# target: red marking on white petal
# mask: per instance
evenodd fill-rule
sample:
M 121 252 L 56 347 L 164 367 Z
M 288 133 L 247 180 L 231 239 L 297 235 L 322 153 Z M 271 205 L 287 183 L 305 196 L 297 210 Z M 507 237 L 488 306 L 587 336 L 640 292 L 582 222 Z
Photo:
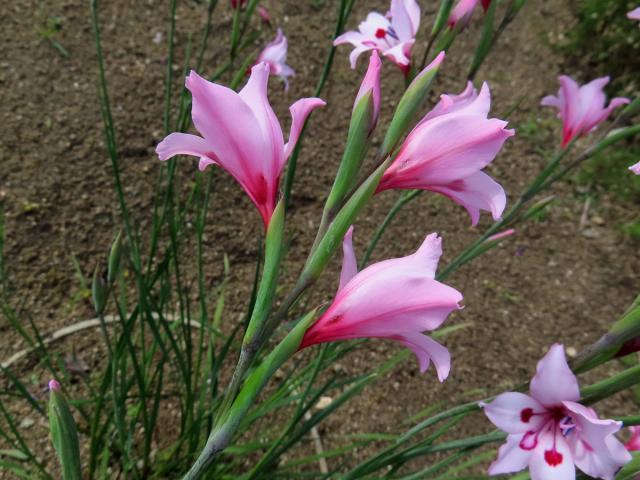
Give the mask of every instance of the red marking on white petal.
M 546 450 L 544 453 L 544 457 L 545 461 L 548 465 L 552 467 L 556 467 L 562 464 L 563 460 L 563 455 L 555 449 L 553 450 Z
M 384 39 L 387 33 L 384 29 L 380 28 L 378 28 L 375 33 L 376 38 L 382 39 L 383 37 Z
M 521 411 L 520 416 L 522 422 L 524 423 L 528 423 L 533 415 L 534 415 L 533 409 L 531 408 L 526 408 Z
M 519 444 L 520 448 L 524 450 L 533 450 L 537 446 L 538 442 L 538 432 L 528 431 L 523 436 Z

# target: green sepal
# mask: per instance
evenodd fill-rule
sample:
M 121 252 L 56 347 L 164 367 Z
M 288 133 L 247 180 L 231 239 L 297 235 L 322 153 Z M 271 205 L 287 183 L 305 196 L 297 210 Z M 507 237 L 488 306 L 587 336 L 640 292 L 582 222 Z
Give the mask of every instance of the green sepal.
M 344 236 L 349 227 L 353 224 L 357 216 L 374 194 L 379 184 L 383 174 L 390 162 L 390 158 L 378 167 L 360 186 L 349 199 L 337 214 L 324 235 L 311 255 L 308 259 L 302 274 L 302 278 L 307 279 L 317 279 L 324 269 L 336 250 L 341 244 Z
M 221 430 L 229 429 L 233 431 L 232 425 L 237 425 L 248 410 L 261 390 L 270 378 L 298 349 L 305 333 L 316 317 L 317 310 L 313 310 L 304 316 L 287 335 L 264 359 L 259 366 L 253 370 L 244 383 L 231 407 L 219 422 Z
M 111 247 L 109 256 L 108 261 L 107 282 L 110 286 L 114 282 L 119 272 L 121 262 L 122 254 L 122 233 L 123 232 L 119 231 Z
M 93 277 L 92 284 L 92 297 L 94 308 L 97 314 L 101 315 L 104 311 L 108 297 L 109 289 L 107 282 L 100 270 L 100 266 L 96 266 Z
M 253 344 L 261 335 L 273 303 L 284 245 L 283 246 L 285 211 L 285 203 L 282 198 L 278 203 L 271 217 L 267 230 L 265 241 L 265 254 L 263 271 L 257 293 L 254 307 L 244 336 L 243 345 Z
M 333 185 L 325 205 L 325 213 L 329 214 L 344 198 L 347 193 L 354 187 L 357 176 L 370 145 L 370 136 L 374 119 L 374 104 L 371 90 L 360 99 L 353 112 L 350 123 L 346 147 Z
M 431 32 L 431 37 L 433 38 L 440 33 L 440 32 L 447 24 L 453 4 L 453 0 L 443 0 L 440 5 Z
M 391 154 L 411 125 L 427 97 L 432 81 L 440 69 L 438 64 L 432 68 L 428 67 L 419 74 L 411 83 L 404 93 L 399 102 L 384 139 L 381 149 L 383 158 Z
M 77 429 L 74 419 L 63 394 L 59 391 L 51 389 L 48 409 L 51 440 L 56 451 L 62 468 L 62 478 L 65 480 L 82 480 L 80 453 Z

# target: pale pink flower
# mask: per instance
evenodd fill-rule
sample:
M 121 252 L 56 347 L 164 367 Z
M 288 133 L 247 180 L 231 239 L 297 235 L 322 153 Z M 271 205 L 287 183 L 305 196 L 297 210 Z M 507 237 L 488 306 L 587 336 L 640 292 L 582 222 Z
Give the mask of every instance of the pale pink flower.
M 632 10 L 633 11 L 628 12 L 627 16 L 629 19 L 636 20 L 640 20 L 640 7 L 638 7 Z
M 490 211 L 494 219 L 499 219 L 506 205 L 506 196 L 502 186 L 481 170 L 493 161 L 506 139 L 515 134 L 514 130 L 506 129 L 507 122 L 497 119 L 489 119 L 490 101 L 489 86 L 485 83 L 478 94 L 470 83 L 460 95 L 442 95 L 439 102 L 408 135 L 391 165 L 383 176 L 377 191 L 392 189 L 420 189 L 433 191 L 447 196 L 467 209 L 473 225 L 477 224 L 481 210 Z
M 480 0 L 460 0 L 452 10 L 449 17 L 448 22 L 449 27 L 453 28 L 459 25 L 462 28 L 466 27 L 470 21 L 472 14 Z M 484 10 L 486 12 L 490 5 L 491 0 L 481 0 L 481 3 Z
M 579 404 L 580 394 L 577 379 L 567 364 L 563 345 L 555 344 L 538 364 L 536 373 L 531 382 L 529 395 L 517 392 L 510 392 L 499 395 L 489 404 L 481 404 L 492 423 L 508 434 L 506 442 L 499 450 L 498 457 L 489 468 L 489 475 L 496 475 L 517 472 L 528 467 L 532 480 L 574 480 L 576 467 L 589 476 L 606 480 L 613 480 L 617 471 L 626 463 L 631 460 L 631 456 L 613 434 L 620 430 L 623 422 L 599 419 L 594 410 Z
M 634 174 L 639 175 L 640 175 L 640 162 L 637 163 L 629 167 L 629 171 L 630 169 Z
M 287 91 L 289 86 L 288 77 L 293 76 L 295 73 L 293 69 L 286 64 L 288 45 L 287 39 L 284 35 L 282 29 L 278 28 L 276 36 L 272 42 L 268 43 L 259 55 L 257 61 L 257 63 L 265 62 L 269 67 L 271 75 L 279 76 L 284 82 L 285 86 L 285 91 Z
M 224 86 L 209 82 L 192 71 L 186 79 L 186 86 L 192 94 L 192 118 L 195 127 L 202 136 L 176 132 L 169 135 L 157 146 L 156 152 L 161 160 L 166 160 L 176 155 L 191 155 L 200 157 L 199 168 L 203 170 L 210 165 L 218 165 L 231 174 L 244 189 L 258 209 L 267 226 L 277 202 L 279 179 L 284 166 L 298 139 L 306 118 L 313 109 L 326 105 L 323 100 L 316 98 L 302 98 L 290 106 L 292 121 L 288 143 L 284 143 L 282 129 L 268 101 L 267 90 L 269 68 L 264 62 L 252 67 L 251 75 L 245 87 L 238 93 Z
M 372 265 L 359 272 L 351 240 L 352 232 L 351 228 L 345 236 L 343 244 L 344 256 L 338 292 L 333 302 L 317 321 L 307 330 L 301 344 L 301 348 L 320 343 L 361 338 L 382 338 L 398 341 L 413 351 L 418 358 L 421 372 L 428 368 L 430 361 L 434 363 L 440 381 L 445 381 L 450 369 L 450 355 L 447 349 L 423 333 L 438 328 L 452 311 L 459 309 L 462 295 L 456 290 L 435 280 L 435 273 L 441 253 L 441 240 L 435 233 L 428 236 L 416 253 L 406 257 L 387 260 Z
M 366 20 L 360 23 L 357 31 L 346 32 L 335 39 L 334 46 L 350 42 L 355 48 L 350 55 L 351 68 L 355 68 L 357 59 L 361 53 L 371 50 L 376 50 L 399 66 L 405 73 L 409 70 L 411 51 L 420 22 L 420 8 L 416 0 L 392 0 L 390 10 L 386 16 L 376 12 L 369 13 Z
M 381 62 L 377 51 L 373 50 L 371 55 L 368 69 L 363 79 L 354 103 L 353 109 L 354 111 L 361 98 L 370 92 L 373 104 L 373 116 L 370 130 L 372 131 L 375 127 L 379 116 L 380 108 L 380 100 L 381 96 L 380 81 Z
M 628 428 L 631 432 L 631 436 L 628 441 L 624 445 L 627 451 L 640 451 L 640 426 L 633 426 Z
M 612 99 L 606 108 L 606 96 L 603 89 L 609 81 L 609 77 L 598 78 L 582 86 L 578 85 L 573 79 L 565 75 L 560 75 L 559 80 L 561 86 L 557 96 L 547 96 L 542 99 L 541 105 L 554 107 L 559 110 L 558 117 L 563 121 L 563 135 L 562 146 L 564 147 L 575 138 L 588 134 L 609 117 L 612 112 L 621 105 L 629 103 L 627 98 L 619 97 Z

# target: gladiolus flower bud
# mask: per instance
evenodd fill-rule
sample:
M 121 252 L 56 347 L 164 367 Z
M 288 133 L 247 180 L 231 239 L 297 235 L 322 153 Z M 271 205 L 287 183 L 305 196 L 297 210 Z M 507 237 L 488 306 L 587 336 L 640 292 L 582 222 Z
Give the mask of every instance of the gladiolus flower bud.
M 117 235 L 112 245 L 110 252 L 108 261 L 107 282 L 110 286 L 116 278 L 118 274 L 120 268 L 122 255 L 122 232 L 120 231 Z
M 245 5 L 247 0 L 230 0 L 230 2 L 232 9 L 234 9 L 243 8 Z
M 61 389 L 60 383 L 53 379 L 49 381 L 48 386 L 49 390 L 52 391 L 60 391 Z
M 381 95 L 380 86 L 380 80 L 381 62 L 377 51 L 374 50 L 371 55 L 368 69 L 362 82 L 354 103 L 353 111 L 355 111 L 359 103 L 365 94 L 370 93 L 370 97 L 373 105 L 373 114 L 370 123 L 370 131 L 373 131 L 376 125 L 379 116 L 380 108 L 380 99 Z
M 109 291 L 109 285 L 99 266 L 97 266 L 94 272 L 92 283 L 92 297 L 95 311 L 100 316 L 104 311 L 108 297 Z
M 62 471 L 61 478 L 68 479 L 82 479 L 81 466 L 81 461 L 77 428 L 72 414 L 69 408 L 67 401 L 61 391 L 59 383 L 52 379 L 49 383 L 50 396 L 48 410 L 50 437 L 60 462 Z

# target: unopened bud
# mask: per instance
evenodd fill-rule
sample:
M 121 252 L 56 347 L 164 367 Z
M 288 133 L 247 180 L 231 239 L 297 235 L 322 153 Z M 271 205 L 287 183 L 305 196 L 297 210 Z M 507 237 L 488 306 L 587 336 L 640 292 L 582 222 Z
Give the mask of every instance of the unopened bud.
M 97 266 L 94 273 L 92 284 L 92 297 L 95 311 L 100 316 L 104 311 L 108 297 L 109 287 L 106 279 L 104 275 L 100 270 L 99 266 Z
M 107 284 L 111 285 L 116 278 L 118 274 L 120 268 L 122 253 L 122 236 L 120 231 L 117 235 L 111 247 L 108 262 Z

